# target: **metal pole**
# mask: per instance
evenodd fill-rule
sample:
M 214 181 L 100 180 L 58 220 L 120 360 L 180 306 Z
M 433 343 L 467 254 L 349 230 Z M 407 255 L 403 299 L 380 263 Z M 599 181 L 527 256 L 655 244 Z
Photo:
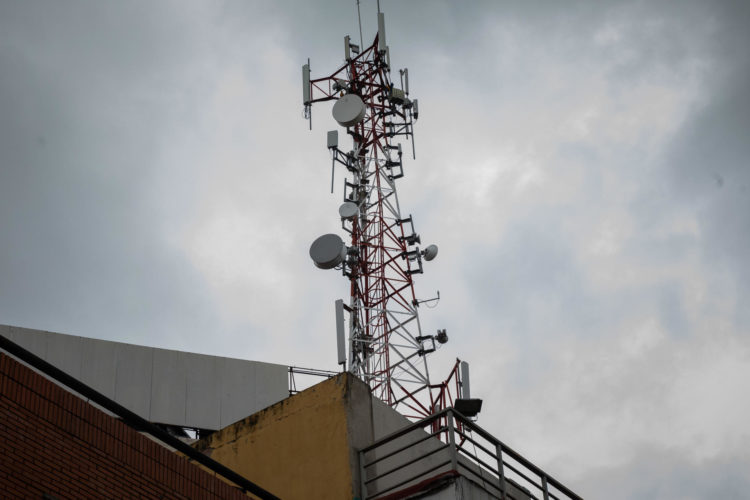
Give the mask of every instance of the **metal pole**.
M 543 494 L 544 500 L 549 500 L 549 496 L 547 480 L 546 474 L 543 474 L 542 477 Z
M 504 474 L 504 470 L 502 453 L 502 445 L 498 443 L 496 446 L 496 451 L 498 466 L 499 486 L 501 493 L 501 500 L 506 500 L 506 491 Z
M 365 454 L 363 451 L 359 451 L 359 458 L 360 480 L 360 496 L 361 500 L 367 500 L 368 496 L 367 491 L 366 481 L 365 462 Z
M 449 410 L 447 415 L 448 423 L 448 427 L 449 441 L 451 457 L 451 466 L 453 471 L 458 471 L 457 456 L 457 449 L 455 440 L 454 425 L 454 418 L 453 411 Z

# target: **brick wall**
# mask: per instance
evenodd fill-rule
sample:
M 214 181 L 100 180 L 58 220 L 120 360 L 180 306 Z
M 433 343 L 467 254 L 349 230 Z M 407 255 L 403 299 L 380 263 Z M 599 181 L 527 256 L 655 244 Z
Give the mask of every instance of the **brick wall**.
M 0 352 L 0 498 L 108 499 L 113 498 L 179 499 L 248 499 L 242 492 L 139 433 L 6 355 Z

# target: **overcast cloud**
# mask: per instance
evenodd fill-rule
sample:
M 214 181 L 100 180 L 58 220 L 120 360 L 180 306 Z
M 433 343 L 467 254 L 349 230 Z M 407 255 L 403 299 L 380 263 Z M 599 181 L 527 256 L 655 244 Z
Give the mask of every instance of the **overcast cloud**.
M 416 281 L 422 299 L 441 291 L 440 307 L 421 311 L 425 329 L 447 328 L 452 340 L 434 358 L 430 371 L 439 379 L 457 356 L 472 363 L 473 392 L 486 401 L 479 423 L 587 498 L 740 499 L 750 491 L 750 184 L 750 4 L 743 2 L 397 2 L 383 0 L 393 65 L 409 67 L 412 93 L 421 103 L 416 130 L 417 160 L 408 159 L 398 192 L 403 211 L 413 214 L 424 243 L 438 243 L 441 254 Z M 310 56 L 314 76 L 328 75 L 341 63 L 343 35 L 358 37 L 355 2 L 0 1 L 0 323 L 133 343 L 335 370 L 332 303 L 348 291 L 341 276 L 313 268 L 306 251 L 315 236 L 336 230 L 340 193 L 328 194 L 330 164 L 324 134 L 335 126 L 325 105 L 314 107 L 312 133 L 302 117 L 300 67 Z M 375 2 L 362 4 L 365 39 L 374 37 Z

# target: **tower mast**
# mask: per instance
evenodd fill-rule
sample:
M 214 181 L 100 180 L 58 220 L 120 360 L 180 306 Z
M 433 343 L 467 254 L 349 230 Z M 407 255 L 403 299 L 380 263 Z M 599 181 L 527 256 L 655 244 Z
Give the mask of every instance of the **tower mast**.
M 420 250 L 420 236 L 415 232 L 412 216 L 402 213 L 395 183 L 404 176 L 402 138 L 413 143 L 413 125 L 418 116 L 418 101 L 409 97 L 408 69 L 400 70 L 398 82 L 392 80 L 389 49 L 386 43 L 384 16 L 378 11 L 378 32 L 372 44 L 366 48 L 353 44 L 349 36 L 344 37 L 345 63 L 329 76 L 311 79 L 309 62 L 303 66 L 303 99 L 306 117 L 310 119 L 312 103 L 334 101 L 333 117 L 351 138 L 351 150 L 340 150 L 337 130 L 328 132 L 328 147 L 332 155 L 332 193 L 337 163 L 345 168 L 347 176 L 343 182 L 343 203 L 339 210 L 342 228 L 348 235 L 346 243 L 336 234 L 323 235 L 311 245 L 310 254 L 317 267 L 340 269 L 350 285 L 348 306 L 340 307 L 348 312 L 348 369 L 367 383 L 377 398 L 411 416 L 418 417 L 429 415 L 444 405 L 443 389 L 434 397 L 433 389 L 442 387 L 432 385 L 425 356 L 448 340 L 444 330 L 435 335 L 423 335 L 418 312 L 420 302 L 415 296 L 413 276 L 423 272 L 423 262 L 432 260 L 438 253 L 435 244 Z

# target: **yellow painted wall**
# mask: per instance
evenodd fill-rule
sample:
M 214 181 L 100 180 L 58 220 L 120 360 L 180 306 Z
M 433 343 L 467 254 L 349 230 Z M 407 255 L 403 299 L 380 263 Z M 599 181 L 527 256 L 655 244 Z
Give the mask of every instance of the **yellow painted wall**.
M 232 469 L 284 500 L 334 499 L 351 500 L 353 496 L 347 424 L 346 400 L 348 379 L 346 375 L 341 375 L 319 384 L 225 428 L 198 442 L 194 445 L 215 460 Z

